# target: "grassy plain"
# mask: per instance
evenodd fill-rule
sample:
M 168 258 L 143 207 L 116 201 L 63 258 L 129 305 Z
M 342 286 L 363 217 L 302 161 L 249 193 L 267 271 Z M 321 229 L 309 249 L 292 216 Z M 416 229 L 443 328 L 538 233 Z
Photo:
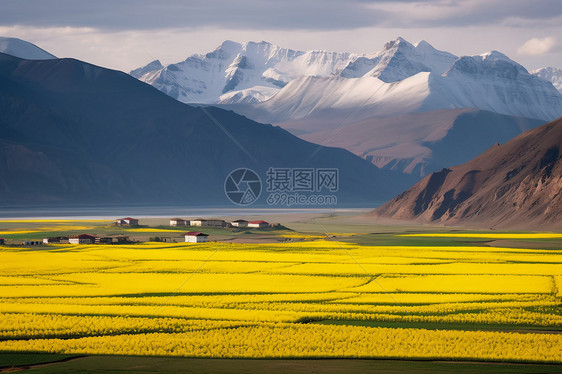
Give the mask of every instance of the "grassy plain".
M 168 227 L 169 219 L 142 219 L 140 223 L 147 222 L 152 224 L 139 227 L 116 227 L 111 225 L 113 221 L 109 220 L 49 220 L 43 219 L 33 220 L 29 219 L 17 220 L 0 220 L 0 237 L 5 239 L 7 244 L 20 244 L 25 240 L 41 240 L 48 237 L 69 236 L 86 233 L 102 237 L 111 237 L 124 236 L 128 237 L 133 241 L 144 242 L 152 238 L 157 237 L 166 242 L 184 242 L 183 234 L 187 231 L 201 230 L 212 236 L 212 240 L 231 241 L 283 242 L 289 240 L 301 240 L 309 237 L 283 228 L 268 229 L 264 230 L 212 227 Z
M 15 243 L 0 249 L 0 350 L 7 352 L 1 366 L 18 365 L 15 352 L 28 352 L 91 356 L 47 367 L 37 367 L 32 370 L 46 373 L 59 365 L 77 372 L 87 359 L 93 365 L 104 365 L 103 355 L 130 355 L 156 357 L 227 358 L 259 358 L 255 373 L 269 366 L 270 359 L 281 359 L 296 371 L 309 367 L 304 359 L 341 358 L 390 360 L 371 365 L 380 372 L 400 372 L 417 366 L 418 371 L 437 371 L 442 363 L 405 362 L 392 360 L 432 360 L 519 363 L 527 366 L 512 366 L 514 372 L 549 371 L 562 361 L 562 240 L 558 235 L 533 233 L 496 233 L 437 230 L 433 234 L 425 228 L 417 232 L 412 228 L 360 227 L 356 233 L 322 225 L 333 233 L 305 231 L 253 232 L 216 231 L 215 236 L 270 237 L 270 243 L 217 242 L 202 244 L 149 242 L 127 245 L 56 245 L 32 248 L 14 244 L 22 237 L 84 230 L 99 234 L 128 230 L 107 227 L 107 222 L 19 222 L 0 222 L 2 235 Z M 160 226 L 139 231 L 144 235 L 181 233 L 186 230 Z M 495 239 L 512 240 L 517 246 L 495 246 Z M 469 368 L 457 366 L 453 371 L 478 372 Z M 360 360 L 346 366 L 369 365 Z M 497 365 L 498 373 L 509 369 Z M 545 248 L 535 248 L 544 239 Z

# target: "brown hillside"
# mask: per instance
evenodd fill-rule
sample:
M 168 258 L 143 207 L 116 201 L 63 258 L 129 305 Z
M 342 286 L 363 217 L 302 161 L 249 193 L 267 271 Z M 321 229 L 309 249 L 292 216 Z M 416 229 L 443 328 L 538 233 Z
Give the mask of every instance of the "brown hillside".
M 526 132 L 502 145 L 496 145 L 467 163 L 431 174 L 409 189 L 370 214 L 375 216 L 394 219 L 411 220 L 427 223 L 460 224 L 504 228 L 541 229 L 562 229 L 562 117 L 552 122 Z

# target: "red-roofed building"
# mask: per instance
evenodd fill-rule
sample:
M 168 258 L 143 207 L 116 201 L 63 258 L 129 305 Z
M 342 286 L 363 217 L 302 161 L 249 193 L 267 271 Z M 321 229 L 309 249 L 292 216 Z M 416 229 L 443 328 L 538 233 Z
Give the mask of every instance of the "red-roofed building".
M 271 225 L 267 222 L 262 220 L 257 220 L 259 221 L 249 221 L 247 226 L 251 228 L 263 228 L 268 227 Z
M 185 242 L 195 243 L 208 242 L 208 235 L 201 232 L 188 232 L 184 234 L 185 236 Z
M 5 243 L 5 239 L 4 238 L 0 238 L 0 245 L 4 245 Z

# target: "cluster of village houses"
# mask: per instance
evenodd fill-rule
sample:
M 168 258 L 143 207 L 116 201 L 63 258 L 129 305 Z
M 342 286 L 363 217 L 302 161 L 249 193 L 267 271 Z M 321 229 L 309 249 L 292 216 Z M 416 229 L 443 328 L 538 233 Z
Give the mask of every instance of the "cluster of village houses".
M 271 224 L 262 220 L 252 221 L 248 221 L 241 219 L 229 222 L 218 219 L 205 219 L 199 218 L 190 220 L 181 218 L 174 218 L 170 220 L 170 226 L 183 227 L 227 227 L 250 228 L 257 228 L 259 229 L 271 227 Z M 25 246 L 47 244 L 99 244 L 126 243 L 130 242 L 129 237 L 125 236 L 111 237 L 98 237 L 88 234 L 81 234 L 68 237 L 55 237 L 45 238 L 41 241 L 31 240 L 27 240 L 23 242 Z M 185 242 L 198 243 L 208 241 L 208 235 L 200 231 L 191 231 L 184 234 Z M 131 217 L 116 219 L 113 225 L 117 227 L 132 227 L 139 226 L 139 220 Z M 0 245 L 5 245 L 5 240 L 0 237 Z
M 228 227 L 251 228 L 264 228 L 271 227 L 271 224 L 263 220 L 253 221 L 248 221 L 240 219 L 235 221 L 227 222 L 225 220 L 215 219 L 200 219 L 188 220 L 180 218 L 174 218 L 170 220 L 170 226 L 185 226 Z M 200 242 L 208 242 L 208 235 L 198 231 L 193 231 L 185 233 L 185 242 L 199 243 Z

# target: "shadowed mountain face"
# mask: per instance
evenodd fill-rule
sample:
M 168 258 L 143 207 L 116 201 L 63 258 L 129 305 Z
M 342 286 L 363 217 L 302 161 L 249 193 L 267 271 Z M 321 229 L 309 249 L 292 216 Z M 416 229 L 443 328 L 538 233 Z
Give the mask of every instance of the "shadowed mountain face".
M 230 204 L 223 191 L 225 178 L 234 168 L 249 167 L 264 175 L 268 167 L 327 167 L 340 169 L 340 191 L 338 195 L 340 203 L 377 202 L 391 196 L 413 180 L 389 172 L 381 171 L 366 161 L 342 149 L 321 147 L 297 138 L 281 128 L 256 123 L 234 113 L 215 108 L 195 108 L 179 102 L 126 74 L 98 67 L 72 59 L 59 59 L 40 61 L 23 60 L 0 53 L 0 202 L 6 204 L 58 202 L 101 203 L 152 203 L 171 202 L 201 204 Z
M 473 109 L 450 109 L 382 118 L 372 118 L 348 125 L 332 129 L 315 129 L 313 122 L 308 123 L 311 133 L 301 133 L 302 127 L 291 128 L 287 123 L 286 129 L 306 140 L 328 146 L 344 148 L 384 169 L 401 171 L 422 177 L 445 167 L 466 162 L 483 152 L 497 142 L 503 143 L 526 131 L 545 123 L 542 121 L 504 115 Z
M 467 224 L 477 226 L 488 226 L 502 228 L 562 228 L 562 118 L 526 132 L 504 144 L 494 146 L 476 158 L 462 165 L 453 167 L 430 175 L 371 214 L 379 217 L 451 224 Z

